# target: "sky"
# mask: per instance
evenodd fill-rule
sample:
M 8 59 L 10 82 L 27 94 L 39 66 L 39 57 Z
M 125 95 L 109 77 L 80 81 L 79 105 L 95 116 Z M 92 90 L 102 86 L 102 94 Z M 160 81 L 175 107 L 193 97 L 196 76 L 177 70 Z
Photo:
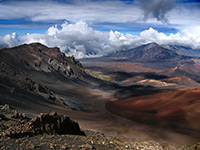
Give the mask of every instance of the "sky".
M 151 42 L 156 42 L 163 45 L 170 44 L 188 46 L 194 49 L 200 49 L 200 0 L 33 0 L 0 0 L 0 48 L 6 47 L 10 47 L 26 43 L 36 42 L 40 42 L 48 46 L 57 46 L 68 55 L 73 55 L 78 58 L 101 56 L 114 51 L 125 50 L 144 44 Z

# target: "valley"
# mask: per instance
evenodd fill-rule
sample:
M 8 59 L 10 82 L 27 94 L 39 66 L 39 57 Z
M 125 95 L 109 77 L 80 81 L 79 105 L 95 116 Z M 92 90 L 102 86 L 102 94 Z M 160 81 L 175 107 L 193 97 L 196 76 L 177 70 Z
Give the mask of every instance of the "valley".
M 192 57 L 183 55 L 179 55 L 176 51 L 167 49 L 154 43 L 149 43 L 151 44 L 144 45 L 134 49 L 122 52 L 117 52 L 101 58 L 86 59 L 80 62 L 88 69 L 96 72 L 99 74 L 107 76 L 107 80 L 114 81 L 123 87 L 117 90 L 116 91 L 106 104 L 107 110 L 122 117 L 144 124 L 160 128 L 164 127 L 177 133 L 181 133 L 192 136 L 199 139 L 200 133 L 198 119 L 199 111 L 198 113 L 199 105 L 199 90 L 200 86 L 199 81 L 199 74 L 198 61 L 194 62 Z M 151 56 L 147 54 L 151 52 Z
M 3 105 L 7 104 L 25 114 L 29 117 L 35 117 L 41 113 L 49 113 L 53 111 L 66 115 L 78 122 L 82 130 L 89 130 L 102 133 L 107 137 L 115 137 L 124 139 L 131 142 L 138 142 L 154 140 L 161 143 L 166 142 L 173 146 L 188 145 L 192 145 L 199 141 L 200 137 L 200 123 L 198 120 L 200 104 L 199 64 L 190 56 L 182 56 L 171 50 L 169 54 L 167 49 L 154 43 L 147 44 L 133 50 L 138 52 L 136 56 L 131 51 L 127 51 L 129 54 L 119 52 L 98 58 L 81 59 L 78 61 L 72 56 L 67 56 L 57 48 L 49 48 L 39 43 L 31 43 L 7 49 L 0 49 L 0 104 Z M 146 54 L 151 52 L 151 55 Z

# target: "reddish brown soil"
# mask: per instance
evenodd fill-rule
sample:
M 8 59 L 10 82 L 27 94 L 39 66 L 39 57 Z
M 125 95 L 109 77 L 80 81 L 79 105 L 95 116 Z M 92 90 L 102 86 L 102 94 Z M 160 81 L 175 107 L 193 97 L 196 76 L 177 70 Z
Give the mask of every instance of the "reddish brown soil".
M 111 99 L 107 104 L 107 109 L 114 113 L 127 118 L 145 123 L 150 123 L 154 125 L 162 125 L 174 128 L 178 131 L 185 132 L 194 136 L 200 137 L 200 122 L 199 118 L 200 112 L 199 107 L 200 109 L 200 89 L 195 90 L 179 91 L 173 91 L 163 92 L 145 96 L 133 97 L 122 100 L 117 100 Z

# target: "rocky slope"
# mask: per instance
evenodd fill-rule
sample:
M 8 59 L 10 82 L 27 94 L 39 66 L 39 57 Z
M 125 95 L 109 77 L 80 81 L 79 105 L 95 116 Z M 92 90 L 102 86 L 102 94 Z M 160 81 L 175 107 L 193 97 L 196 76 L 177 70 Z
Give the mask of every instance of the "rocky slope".
M 22 110 L 29 111 L 28 113 L 40 112 L 43 110 L 50 110 L 50 106 L 55 108 L 54 104 L 59 105 L 64 105 L 72 109 L 80 110 L 85 111 L 95 111 L 92 106 L 91 102 L 90 102 L 85 94 L 87 91 L 87 87 L 100 86 L 98 85 L 102 83 L 100 81 L 88 75 L 85 71 L 81 64 L 73 57 L 68 57 L 57 48 L 49 48 L 39 43 L 32 43 L 6 49 L 0 49 L 0 104 L 8 104 Z M 80 91 L 85 90 L 85 92 Z
M 0 53 L 1 67 L 1 72 L 4 72 L 4 75 L 21 75 L 26 74 L 26 71 L 33 70 L 48 72 L 52 73 L 57 72 L 61 73 L 66 76 L 71 77 L 76 77 L 81 76 L 83 72 L 81 64 L 75 60 L 73 56 L 71 57 L 66 57 L 64 53 L 60 52 L 59 48 L 49 48 L 39 43 L 35 43 L 27 45 L 28 44 L 26 44 L 8 49 L 1 49 Z

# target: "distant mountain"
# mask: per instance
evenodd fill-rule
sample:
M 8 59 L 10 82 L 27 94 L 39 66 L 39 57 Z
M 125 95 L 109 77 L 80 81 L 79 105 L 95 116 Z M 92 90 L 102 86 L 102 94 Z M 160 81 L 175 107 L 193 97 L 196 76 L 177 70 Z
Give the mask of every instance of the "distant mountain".
M 193 68 L 195 64 L 197 69 L 200 63 L 199 59 L 200 60 L 198 56 L 186 55 L 186 52 L 184 52 L 181 48 L 180 51 L 178 46 L 174 47 L 167 45 L 169 46 L 163 46 L 159 45 L 156 43 L 150 43 L 148 44 L 143 45 L 127 50 L 123 50 L 111 53 L 105 56 L 96 58 L 87 58 L 79 60 L 87 67 L 90 66 L 94 69 L 96 67 L 98 67 L 94 65 L 94 63 L 109 62 L 117 62 L 121 64 L 123 64 L 122 62 L 140 63 L 142 67 L 143 66 L 149 68 L 159 69 L 160 70 L 164 70 L 176 67 L 177 66 L 193 66 Z M 126 69 L 126 64 L 125 66 L 123 69 Z M 184 51 L 187 51 L 185 47 Z M 197 52 L 197 51 L 198 50 L 194 51 Z
M 175 52 L 177 51 L 170 50 L 161 46 L 160 46 L 156 43 L 151 43 L 137 47 L 136 48 L 124 51 L 120 51 L 109 55 L 111 57 L 116 57 L 124 59 L 142 60 L 147 61 L 164 60 L 174 59 L 179 57 L 179 55 Z

